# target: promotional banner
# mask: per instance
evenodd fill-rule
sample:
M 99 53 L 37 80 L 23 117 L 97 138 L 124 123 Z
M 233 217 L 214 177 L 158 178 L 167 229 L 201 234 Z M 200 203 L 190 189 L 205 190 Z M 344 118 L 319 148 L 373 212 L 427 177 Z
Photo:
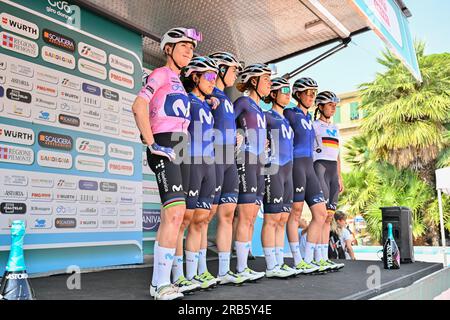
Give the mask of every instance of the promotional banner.
M 65 1 L 42 0 L 26 1 L 0 1 L 0 251 L 9 248 L 9 226 L 13 220 L 26 220 L 27 240 L 24 246 L 31 245 L 35 248 L 70 247 L 100 244 L 104 245 L 133 244 L 142 250 L 142 145 L 132 112 L 131 107 L 142 82 L 142 37 Z M 142 261 L 142 256 L 134 253 L 133 259 Z
M 417 80 L 422 83 L 422 78 L 418 63 L 413 41 L 411 36 L 407 19 L 403 14 L 401 10 L 394 0 L 350 0 L 350 2 L 365 19 L 377 35 L 387 46 L 392 53 L 399 58 L 402 62 Z

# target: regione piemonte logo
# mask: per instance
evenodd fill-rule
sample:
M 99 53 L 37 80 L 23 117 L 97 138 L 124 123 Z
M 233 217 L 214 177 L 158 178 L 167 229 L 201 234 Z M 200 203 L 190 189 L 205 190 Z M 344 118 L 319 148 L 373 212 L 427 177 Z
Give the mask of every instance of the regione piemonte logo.
M 37 57 L 39 53 L 39 49 L 38 45 L 34 42 L 30 40 L 11 34 L 7 32 L 0 32 L 1 46 L 6 49 L 12 51 L 28 56 L 33 57 L 33 58 Z
M 31 165 L 34 161 L 34 153 L 32 149 L 0 144 L 0 162 L 13 163 L 18 164 Z

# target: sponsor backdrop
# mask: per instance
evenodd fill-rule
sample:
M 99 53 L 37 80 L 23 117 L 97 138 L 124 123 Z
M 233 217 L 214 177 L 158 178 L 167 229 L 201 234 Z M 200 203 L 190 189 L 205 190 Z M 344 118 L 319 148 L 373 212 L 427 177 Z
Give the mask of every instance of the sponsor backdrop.
M 71 264 L 87 267 L 143 262 L 143 229 L 142 212 L 149 223 L 143 227 L 153 232 L 157 226 L 153 221 L 159 218 L 159 204 L 142 206 L 143 154 L 139 134 L 130 108 L 142 83 L 142 41 L 140 36 L 65 1 L 46 0 L 22 1 L 1 1 L 0 8 L 0 272 L 3 272 L 10 243 L 9 226 L 14 219 L 26 220 L 27 229 L 25 244 L 28 272 L 38 272 L 61 269 Z M 143 188 L 148 201 L 160 203 L 152 175 L 149 171 Z

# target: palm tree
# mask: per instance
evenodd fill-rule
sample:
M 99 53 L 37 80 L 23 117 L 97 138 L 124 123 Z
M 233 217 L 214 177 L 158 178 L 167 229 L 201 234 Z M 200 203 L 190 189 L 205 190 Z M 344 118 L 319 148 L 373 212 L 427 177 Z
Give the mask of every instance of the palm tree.
M 365 83 L 360 86 L 362 97 L 362 108 L 367 111 L 367 115 L 363 120 L 361 128 L 368 140 L 368 149 L 374 153 L 375 157 L 388 162 L 400 169 L 410 168 L 419 172 L 420 176 L 430 183 L 434 182 L 434 169 L 437 157 L 444 152 L 441 159 L 449 159 L 449 145 L 448 132 L 444 125 L 450 123 L 450 54 L 424 55 L 425 44 L 418 42 L 416 48 L 419 64 L 423 78 L 423 83 L 417 83 L 406 68 L 388 51 L 384 52 L 378 62 L 387 68 L 386 72 L 377 74 L 375 80 L 370 83 Z M 447 131 L 447 139 L 444 134 Z

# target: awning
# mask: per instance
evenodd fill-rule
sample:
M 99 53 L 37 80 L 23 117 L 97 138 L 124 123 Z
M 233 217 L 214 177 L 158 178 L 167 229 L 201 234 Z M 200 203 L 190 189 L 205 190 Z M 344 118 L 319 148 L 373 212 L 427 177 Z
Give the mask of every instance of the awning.
M 143 0 L 124 1 L 120 0 L 81 0 L 72 3 L 89 8 L 99 14 L 113 18 L 144 35 L 143 43 L 144 49 L 144 62 L 157 66 L 163 63 L 164 58 L 159 48 L 159 39 L 170 27 L 181 26 L 195 27 L 203 32 L 204 40 L 199 46 L 197 52 L 201 55 L 223 50 L 231 52 L 247 63 L 264 62 L 275 62 L 289 57 L 347 37 L 368 30 L 368 24 L 346 0 L 301 0 L 268 1 L 264 0 L 249 1 L 237 0 L 186 1 L 174 0 L 161 0 L 157 1 Z

